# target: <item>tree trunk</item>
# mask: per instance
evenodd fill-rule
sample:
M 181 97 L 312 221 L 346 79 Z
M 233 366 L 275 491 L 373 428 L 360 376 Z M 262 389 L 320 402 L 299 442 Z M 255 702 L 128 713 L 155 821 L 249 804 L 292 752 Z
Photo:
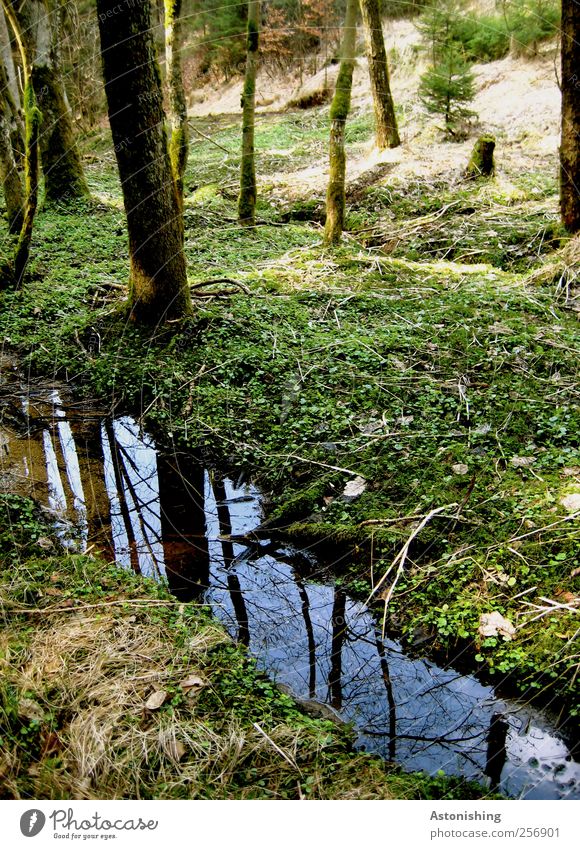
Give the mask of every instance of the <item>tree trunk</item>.
M 183 179 L 187 163 L 188 149 L 188 129 L 186 100 L 181 67 L 181 12 L 182 0 L 164 0 L 165 10 L 165 52 L 167 77 L 169 88 L 169 107 L 168 114 L 170 133 L 170 142 L 169 149 L 172 169 L 180 200 L 183 200 Z
M 562 0 L 561 37 L 561 62 L 562 114 L 560 160 L 560 207 L 562 220 L 566 228 L 572 233 L 580 232 L 580 6 L 579 0 Z
M 0 7 L 0 60 L 4 67 L 7 79 L 6 81 L 7 89 L 17 108 L 20 108 L 20 96 L 12 52 L 11 40 L 4 12 Z
M 27 79 L 24 95 L 25 129 L 25 166 L 24 173 L 25 191 L 24 214 L 23 221 L 15 253 L 14 264 L 14 274 L 17 285 L 21 282 L 29 256 L 29 251 L 34 220 L 37 208 L 40 170 L 39 155 L 39 140 L 42 117 L 41 113 L 37 107 L 32 81 Z
M 8 118 L 10 126 L 10 137 L 13 149 L 19 164 L 24 155 L 24 125 L 22 115 L 22 106 L 15 65 L 13 57 L 11 40 L 5 14 L 3 9 L 0 5 L 0 62 L 4 68 L 6 79 L 2 84 L 3 95 L 10 111 Z
M 331 121 L 329 150 L 330 168 L 326 202 L 326 220 L 324 236 L 324 244 L 337 244 L 341 239 L 344 227 L 345 207 L 345 177 L 346 163 L 344 143 L 345 126 L 350 107 L 353 71 L 355 58 L 356 32 L 356 22 L 358 10 L 358 0 L 347 0 L 340 65 L 335 92 L 330 111 Z
M 42 114 L 42 125 L 40 139 L 40 150 L 46 198 L 51 201 L 62 201 L 67 199 L 88 197 L 88 191 L 74 134 L 70 112 L 67 104 L 59 61 L 60 19 L 53 0 L 27 0 L 19 14 L 31 70 L 31 76 L 39 109 Z
M 390 84 L 387 58 L 382 28 L 379 4 L 379 0 L 360 0 L 366 42 L 370 81 L 374 104 L 376 141 L 378 149 L 393 148 L 399 146 L 400 142 Z
M 0 60 L 0 175 L 2 179 L 8 223 L 10 233 L 15 234 L 20 231 L 23 221 L 23 209 L 24 201 L 23 190 L 12 145 L 11 135 L 12 111 L 5 97 L 8 87 L 4 66 Z
M 24 151 L 24 191 L 23 218 L 19 236 L 14 255 L 13 270 L 14 281 L 17 285 L 21 282 L 28 259 L 34 219 L 36 212 L 38 199 L 39 161 L 38 151 L 41 114 L 37 107 L 35 94 L 31 79 L 31 70 L 19 24 L 13 9 L 8 0 L 0 0 L 5 14 L 9 21 L 20 51 L 24 81 L 24 106 L 25 128 Z
M 145 0 L 121 7 L 116 0 L 97 0 L 103 69 L 110 124 L 121 181 L 128 228 L 131 269 L 130 295 L 135 317 L 144 322 L 156 323 L 164 319 L 177 318 L 191 311 L 183 246 L 184 232 L 181 206 L 172 172 L 168 149 L 160 78 L 151 26 L 151 1 Z
M 238 218 L 240 224 L 250 226 L 255 225 L 256 183 L 254 141 L 255 107 L 255 92 L 258 58 L 260 8 L 260 0 L 249 0 L 248 5 L 246 70 L 242 98 L 243 117 L 242 122 L 242 146 L 240 180 L 240 191 L 238 205 Z

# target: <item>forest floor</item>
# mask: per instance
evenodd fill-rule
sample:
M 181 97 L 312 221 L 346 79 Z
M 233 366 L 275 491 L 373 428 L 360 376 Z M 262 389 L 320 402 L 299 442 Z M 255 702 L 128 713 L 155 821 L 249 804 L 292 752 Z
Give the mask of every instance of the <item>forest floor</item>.
M 578 455 L 577 256 L 559 224 L 556 150 L 543 149 L 540 132 L 526 154 L 525 138 L 498 148 L 498 174 L 490 181 L 464 182 L 460 174 L 470 144 L 443 146 L 452 153 L 435 169 L 413 171 L 408 161 L 372 161 L 372 114 L 357 102 L 347 129 L 349 158 L 366 156 L 367 167 L 349 181 L 347 233 L 339 249 L 322 248 L 323 181 L 302 184 L 301 176 L 326 149 L 329 107 L 261 115 L 255 134 L 260 178 L 259 225 L 251 231 L 235 224 L 240 124 L 237 115 L 197 117 L 186 181 L 186 248 L 192 285 L 222 277 L 235 281 L 194 289 L 195 315 L 149 334 L 134 326 L 125 312 L 128 259 L 121 197 L 110 139 L 100 132 L 85 141 L 85 162 L 93 200 L 70 207 L 44 207 L 38 215 L 27 278 L 21 290 L 2 292 L 2 336 L 30 373 L 70 380 L 78 392 L 118 411 L 139 413 L 158 439 L 214 457 L 224 469 L 248 471 L 270 497 L 269 520 L 279 533 L 341 560 L 334 574 L 350 592 L 364 599 L 413 536 L 386 615 L 389 631 L 439 657 L 458 659 L 468 668 L 572 717 L 580 711 L 578 663 L 580 464 Z M 156 772 L 128 789 L 102 759 L 98 789 L 73 784 L 48 722 L 19 717 L 14 693 L 45 705 L 67 701 L 26 670 L 36 652 L 48 652 L 56 628 L 71 653 L 71 629 L 82 627 L 84 613 L 38 620 L 28 612 L 4 610 L 14 624 L 1 655 L 10 673 L 1 695 L 14 723 L 14 757 L 55 758 L 64 772 L 61 785 L 9 762 L 0 766 L 13 794 L 114 794 L 300 797 L 306 786 L 252 723 L 258 723 L 309 779 L 312 797 L 333 798 L 430 794 L 438 785 L 390 773 L 376 761 L 350 753 L 340 731 L 302 716 L 293 703 L 271 690 L 249 710 L 247 695 L 268 687 L 237 648 L 224 644 L 197 608 L 191 620 L 157 588 L 139 585 L 111 570 L 105 587 L 96 561 L 76 556 L 57 563 L 35 551 L 32 561 L 10 558 L 2 594 L 18 605 L 49 604 L 37 591 L 65 568 L 74 575 L 72 598 L 97 603 L 117 597 L 165 600 L 153 616 L 128 606 L 97 619 L 98 640 L 145 622 L 154 655 L 165 645 L 172 708 L 148 715 L 149 726 L 125 729 L 118 745 L 131 758 L 138 740 L 154 738 Z M 219 703 L 233 712 L 211 739 L 186 744 L 210 754 L 182 783 L 156 766 L 180 763 L 170 724 L 185 704 L 178 683 L 192 666 L 201 679 L 212 677 L 196 703 L 196 721 Z M 514 625 L 514 639 L 480 633 L 481 615 L 496 611 Z M 172 647 L 198 634 L 199 640 L 179 667 Z M 8 505 L 17 524 L 37 521 L 21 503 Z M 123 690 L 129 724 L 136 722 L 135 691 Z M 87 353 L 87 340 L 94 328 L 102 337 L 99 355 Z M 427 121 L 421 131 L 433 140 L 433 124 Z M 352 480 L 357 497 L 342 494 Z M 65 707 L 53 722 L 68 722 Z

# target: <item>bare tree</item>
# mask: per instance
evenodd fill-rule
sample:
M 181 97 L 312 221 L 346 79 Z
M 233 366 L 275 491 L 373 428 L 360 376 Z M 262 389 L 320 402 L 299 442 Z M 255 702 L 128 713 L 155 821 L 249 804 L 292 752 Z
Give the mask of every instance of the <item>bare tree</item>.
M 27 58 L 31 69 L 31 78 L 39 108 L 42 114 L 40 145 L 41 160 L 45 183 L 46 199 L 60 201 L 70 198 L 80 198 L 88 196 L 88 189 L 83 172 L 63 83 L 59 54 L 60 32 L 60 8 L 57 0 L 25 0 L 19 11 L 19 16 Z
M 360 0 L 360 3 L 366 43 L 370 82 L 373 99 L 375 118 L 375 131 L 376 141 L 378 149 L 393 148 L 399 146 L 400 142 L 393 100 L 391 92 L 388 65 L 380 13 L 379 0 Z
M 9 232 L 14 234 L 20 231 L 23 221 L 24 193 L 11 140 L 12 111 L 8 99 L 10 95 L 8 81 L 2 61 L 0 61 L 0 174 L 3 185 Z
M 25 123 L 24 176 L 24 198 L 22 206 L 23 211 L 19 236 L 14 255 L 13 271 L 14 281 L 17 285 L 21 282 L 28 259 L 33 226 L 38 201 L 39 161 L 38 151 L 41 114 L 37 106 L 31 74 L 31 69 L 24 43 L 23 36 L 13 9 L 8 0 L 1 0 L 1 5 L 13 31 L 20 52 L 24 82 L 24 96 L 23 100 Z
M 156 323 L 165 319 L 181 317 L 192 310 L 183 248 L 184 232 L 181 205 L 172 171 L 167 143 L 160 77 L 152 31 L 150 0 L 121 5 L 115 0 L 97 0 L 103 69 L 110 124 L 121 181 L 128 229 L 131 270 L 130 287 L 131 302 L 135 317 L 142 322 Z
M 169 147 L 171 164 L 180 199 L 183 199 L 183 181 L 188 155 L 188 134 L 187 111 L 180 56 L 182 47 L 181 30 L 181 12 L 182 0 L 164 0 L 165 18 L 165 51 L 167 79 L 169 87 L 168 114 L 170 133 L 170 140 Z
M 561 37 L 561 68 L 562 114 L 560 156 L 560 205 L 562 220 L 566 228 L 573 233 L 580 231 L 580 4 L 579 0 L 562 0 Z
M 356 33 L 356 24 L 358 9 L 358 0 L 347 0 L 346 14 L 344 25 L 340 67 L 330 113 L 331 122 L 329 151 L 330 167 L 326 201 L 326 221 L 324 235 L 324 244 L 335 244 L 340 241 L 344 227 L 345 207 L 345 179 L 346 163 L 344 141 L 346 122 L 350 108 L 352 81 L 355 59 Z
M 258 60 L 260 5 L 259 0 L 249 0 L 248 5 L 246 70 L 242 98 L 243 117 L 242 122 L 242 147 L 240 177 L 240 190 L 238 204 L 238 217 L 240 224 L 251 226 L 255 225 L 255 210 L 257 193 L 256 188 L 255 156 L 254 143 L 255 107 L 255 91 Z

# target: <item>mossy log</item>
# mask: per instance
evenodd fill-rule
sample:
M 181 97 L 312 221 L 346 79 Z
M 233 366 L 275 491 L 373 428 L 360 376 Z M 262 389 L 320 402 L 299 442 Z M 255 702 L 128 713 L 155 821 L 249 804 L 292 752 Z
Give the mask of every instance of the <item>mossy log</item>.
M 493 175 L 495 170 L 494 153 L 496 143 L 494 137 L 487 135 L 483 135 L 477 140 L 472 151 L 470 159 L 465 172 L 465 177 L 469 179 L 474 179 L 480 177 L 489 177 Z

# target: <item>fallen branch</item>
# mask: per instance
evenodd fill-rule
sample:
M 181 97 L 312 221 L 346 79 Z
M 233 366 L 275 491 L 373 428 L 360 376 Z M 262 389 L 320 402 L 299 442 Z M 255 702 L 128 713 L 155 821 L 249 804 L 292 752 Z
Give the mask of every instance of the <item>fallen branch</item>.
M 218 284 L 226 284 L 241 290 L 247 295 L 251 294 L 249 288 L 244 284 L 238 281 L 228 278 L 216 278 L 189 284 L 191 290 L 198 290 L 210 286 Z M 199 294 L 198 297 L 211 297 L 228 295 L 235 293 L 227 290 L 219 290 Z
M 397 571 L 394 579 L 388 591 L 385 601 L 382 632 L 384 639 L 387 608 L 397 583 L 403 571 L 411 543 L 434 516 L 439 514 L 448 509 L 457 506 L 456 502 L 433 509 L 427 514 L 413 531 L 382 577 L 373 589 L 366 600 L 365 604 L 368 605 L 370 601 L 386 580 L 398 563 Z

